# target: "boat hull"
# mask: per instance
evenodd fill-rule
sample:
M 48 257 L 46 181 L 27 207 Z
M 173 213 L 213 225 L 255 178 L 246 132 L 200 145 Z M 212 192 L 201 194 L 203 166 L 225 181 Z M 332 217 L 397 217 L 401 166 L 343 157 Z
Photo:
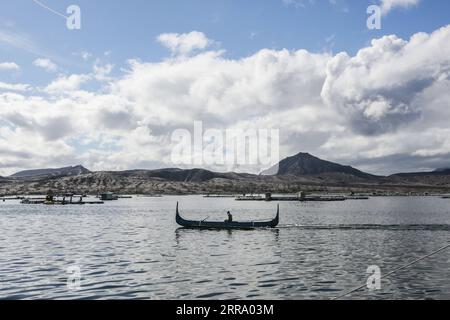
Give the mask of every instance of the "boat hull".
M 278 225 L 279 221 L 279 205 L 277 211 L 277 215 L 273 220 L 267 221 L 260 221 L 238 222 L 240 221 L 230 222 L 225 221 L 223 222 L 201 221 L 189 220 L 182 218 L 179 212 L 177 202 L 176 215 L 176 222 L 181 226 L 186 228 L 209 229 L 243 229 L 266 228 L 274 228 Z

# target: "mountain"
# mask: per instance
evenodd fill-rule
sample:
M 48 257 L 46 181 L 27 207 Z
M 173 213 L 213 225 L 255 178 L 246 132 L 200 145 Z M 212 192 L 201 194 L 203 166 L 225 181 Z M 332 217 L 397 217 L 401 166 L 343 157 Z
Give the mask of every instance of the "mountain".
M 263 172 L 262 175 L 276 175 L 280 176 L 289 175 L 298 176 L 331 175 L 329 174 L 336 175 L 336 174 L 353 176 L 364 179 L 372 179 L 377 178 L 376 176 L 363 172 L 350 166 L 345 166 L 328 161 L 323 160 L 311 155 L 308 153 L 300 153 L 294 156 L 290 157 L 283 160 L 277 165 Z
M 45 169 L 27 170 L 18 172 L 10 176 L 12 178 L 39 178 L 65 176 L 73 176 L 83 174 L 90 173 L 90 171 L 79 164 L 78 166 L 65 167 L 61 168 L 51 168 Z
M 440 168 L 438 170 L 437 168 L 434 172 L 436 173 L 445 174 L 450 174 L 450 168 Z
M 446 168 L 442 168 L 444 169 L 437 169 L 433 171 L 429 172 L 415 172 L 403 173 L 399 173 L 389 176 L 392 177 L 412 177 L 431 176 L 446 176 L 450 175 L 450 169 Z
M 450 185 L 450 169 L 446 168 L 438 169 L 433 171 L 425 172 L 420 172 L 398 173 L 390 176 L 384 179 L 390 183 L 394 183 L 422 185 L 429 185 L 438 187 Z
M 404 192 L 413 192 L 446 193 L 450 192 L 450 169 L 439 169 L 433 172 L 403 173 L 386 177 L 377 176 L 366 173 L 354 168 L 323 160 L 306 153 L 301 153 L 283 160 L 277 165 L 259 175 L 230 172 L 223 173 L 200 169 L 185 169 L 171 168 L 151 170 L 102 171 L 92 172 L 81 166 L 70 167 L 55 169 L 44 169 L 21 171 L 9 177 L 0 177 L 0 194 L 16 195 L 33 194 L 44 194 L 50 190 L 57 192 L 71 192 L 85 194 L 96 194 L 107 191 L 128 194 L 197 194 L 214 193 L 235 194 L 264 193 L 268 192 L 277 193 L 297 193 L 301 190 L 308 192 Z
M 207 170 L 203 169 L 189 169 L 167 168 L 168 169 L 146 170 L 131 170 L 119 172 L 109 172 L 117 176 L 138 177 L 144 179 L 155 179 L 178 182 L 203 182 L 215 179 L 228 179 L 230 180 L 239 179 L 245 176 L 247 174 L 227 173 L 220 173 Z

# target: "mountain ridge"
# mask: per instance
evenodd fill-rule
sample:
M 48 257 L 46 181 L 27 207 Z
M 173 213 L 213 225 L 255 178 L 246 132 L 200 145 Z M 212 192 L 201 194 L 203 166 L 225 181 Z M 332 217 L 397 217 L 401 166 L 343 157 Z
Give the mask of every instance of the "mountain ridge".
M 21 171 L 9 177 L 0 178 L 0 194 L 44 194 L 50 190 L 56 190 L 62 192 L 76 192 L 88 194 L 95 194 L 107 191 L 119 193 L 166 194 L 231 193 L 235 194 L 264 192 L 285 193 L 295 193 L 301 190 L 313 190 L 354 192 L 403 191 L 450 192 L 450 174 L 446 170 L 442 171 L 405 174 L 399 174 L 388 176 L 376 176 L 349 166 L 345 166 L 318 158 L 307 153 L 300 153 L 282 160 L 274 173 L 270 175 L 229 172 L 219 172 L 198 168 L 189 169 L 171 168 L 156 169 L 152 170 L 141 169 L 118 171 L 90 171 L 81 165 L 54 169 L 42 169 Z
M 277 165 L 262 172 L 262 175 L 276 175 L 281 176 L 285 175 L 304 176 L 308 176 L 328 174 L 344 174 L 353 176 L 364 179 L 375 179 L 379 177 L 362 171 L 347 165 L 343 165 L 318 158 L 308 153 L 301 152 L 293 156 L 288 157 L 280 161 Z
M 81 165 L 75 165 L 77 166 L 72 166 L 57 168 L 47 168 L 37 169 L 25 170 L 17 172 L 9 176 L 9 178 L 34 178 L 42 176 L 42 177 L 47 176 L 64 176 L 77 175 L 92 172 L 87 169 Z
M 304 176 L 317 176 L 324 175 L 343 174 L 365 179 L 374 179 L 395 177 L 450 175 L 450 168 L 442 168 L 427 172 L 415 172 L 397 173 L 385 176 L 371 174 L 360 170 L 348 165 L 344 165 L 326 160 L 321 159 L 308 153 L 301 152 L 293 156 L 287 157 L 274 166 L 261 172 L 259 176 L 286 176 L 290 175 L 299 177 Z M 191 168 L 187 169 L 175 168 L 143 169 L 135 169 L 112 171 L 108 170 L 98 171 L 91 171 L 87 169 L 82 165 L 77 165 L 58 168 L 46 168 L 23 170 L 6 177 L 0 175 L 0 180 L 7 180 L 11 178 L 17 178 L 21 179 L 45 177 L 74 176 L 82 174 L 101 172 L 124 174 L 124 175 L 139 172 L 151 177 L 155 177 L 173 179 L 173 181 L 203 181 L 215 178 L 240 178 L 257 176 L 257 174 L 230 172 L 218 172 L 201 168 Z

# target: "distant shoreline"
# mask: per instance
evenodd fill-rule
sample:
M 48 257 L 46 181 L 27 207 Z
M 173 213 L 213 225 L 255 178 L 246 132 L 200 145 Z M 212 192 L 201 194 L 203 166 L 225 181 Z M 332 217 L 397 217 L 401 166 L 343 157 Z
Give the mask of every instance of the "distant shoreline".
M 120 179 L 106 183 L 99 183 L 95 181 L 81 184 L 77 182 L 83 176 L 71 177 L 47 179 L 36 181 L 9 181 L 0 183 L 0 196 L 30 195 L 45 195 L 49 190 L 61 194 L 68 193 L 92 195 L 96 195 L 107 191 L 122 195 L 140 195 L 144 196 L 167 195 L 205 195 L 209 194 L 222 195 L 263 194 L 270 192 L 274 194 L 296 194 L 302 190 L 308 193 L 329 194 L 337 193 L 346 194 L 367 194 L 371 196 L 406 195 L 445 195 L 450 193 L 450 187 L 444 186 L 418 185 L 408 184 L 399 185 L 353 184 L 343 184 L 333 183 L 323 184 L 309 183 L 305 181 L 266 181 L 230 181 L 215 179 L 203 182 L 181 182 L 154 180 L 148 179 L 132 182 Z

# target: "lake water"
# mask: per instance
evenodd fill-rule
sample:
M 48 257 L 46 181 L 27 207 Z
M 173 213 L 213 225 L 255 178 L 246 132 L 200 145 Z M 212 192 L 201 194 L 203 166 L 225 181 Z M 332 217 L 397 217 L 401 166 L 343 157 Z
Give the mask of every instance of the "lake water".
M 276 214 L 276 202 L 238 202 L 228 198 L 222 199 L 204 198 L 200 196 L 124 199 L 100 205 L 64 206 L 22 205 L 15 201 L 0 202 L 0 299 L 153 299 L 328 299 L 367 281 L 366 269 L 376 264 L 384 274 L 442 247 L 450 241 L 450 200 L 431 197 L 395 197 L 339 202 L 281 202 L 281 225 L 274 230 L 232 231 L 191 230 L 179 229 L 174 220 L 176 202 L 180 201 L 180 211 L 184 217 L 195 219 L 225 220 L 227 210 L 231 210 L 235 220 L 270 219 Z M 450 299 L 450 248 L 411 267 L 381 280 L 381 290 L 371 292 L 365 288 L 349 296 L 350 299 Z M 71 270 L 80 271 L 81 280 L 71 278 Z

